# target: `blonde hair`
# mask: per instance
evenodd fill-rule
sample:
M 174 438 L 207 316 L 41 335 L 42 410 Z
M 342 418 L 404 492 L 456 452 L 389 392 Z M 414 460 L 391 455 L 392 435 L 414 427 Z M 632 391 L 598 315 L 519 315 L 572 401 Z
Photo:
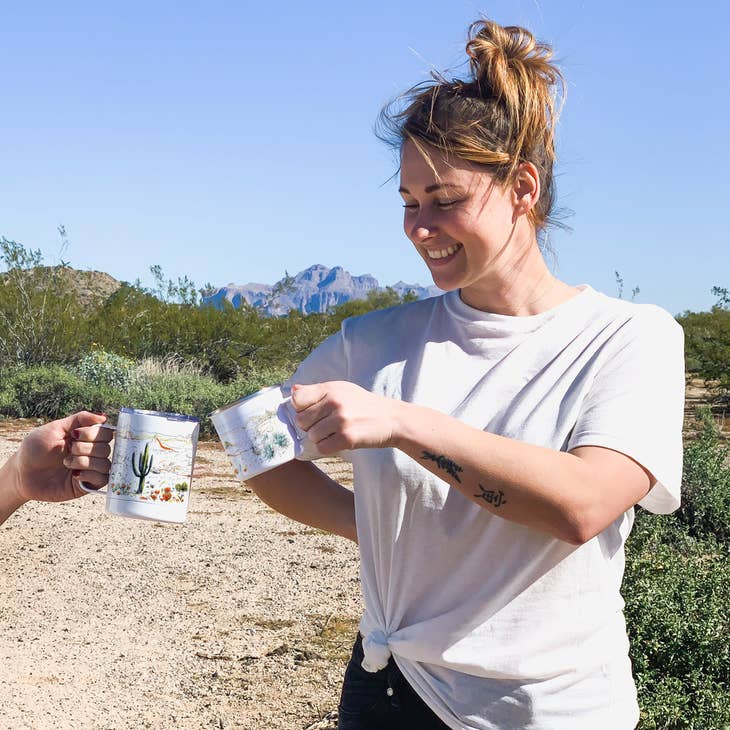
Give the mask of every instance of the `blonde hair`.
M 405 141 L 411 141 L 426 155 L 425 144 L 441 152 L 484 166 L 499 184 L 513 182 L 521 163 L 530 162 L 538 169 L 541 187 L 539 200 L 530 212 L 530 220 L 538 231 L 550 222 L 555 196 L 553 169 L 555 158 L 554 128 L 559 114 L 558 96 L 561 103 L 566 94 L 563 75 L 551 61 L 552 51 L 550 46 L 537 42 L 532 33 L 522 27 L 507 26 L 485 19 L 471 23 L 466 49 L 472 78 L 448 80 L 437 74 L 432 80 L 415 86 L 384 108 L 380 115 L 379 136 L 400 149 Z

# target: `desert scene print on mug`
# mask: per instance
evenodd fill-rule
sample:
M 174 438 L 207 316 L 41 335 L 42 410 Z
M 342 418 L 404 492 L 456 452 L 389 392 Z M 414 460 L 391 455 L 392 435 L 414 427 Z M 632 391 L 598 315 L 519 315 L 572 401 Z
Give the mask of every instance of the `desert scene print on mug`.
M 261 464 L 277 462 L 283 457 L 287 459 L 293 458 L 292 441 L 288 424 L 282 422 L 278 413 L 280 406 L 251 416 L 246 425 L 241 425 L 227 432 L 222 444 L 240 480 L 244 480 L 254 470 L 258 471 Z
M 210 417 L 238 478 L 243 481 L 300 456 L 303 452 L 303 434 L 298 433 L 294 420 L 295 415 L 288 394 L 278 384 L 261 390 L 213 412 Z
M 117 449 L 109 480 L 109 488 L 115 498 L 174 504 L 186 503 L 189 495 L 193 455 L 193 445 L 189 436 L 180 435 L 176 436 L 134 431 L 130 429 L 116 432 Z

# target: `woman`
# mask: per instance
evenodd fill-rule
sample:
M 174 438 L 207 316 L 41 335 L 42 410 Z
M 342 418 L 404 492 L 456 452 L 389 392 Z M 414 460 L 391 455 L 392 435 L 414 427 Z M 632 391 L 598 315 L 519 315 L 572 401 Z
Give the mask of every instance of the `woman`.
M 619 590 L 624 566 L 623 548 L 637 504 L 663 514 L 679 506 L 684 371 L 682 329 L 660 308 L 612 299 L 586 286 L 571 286 L 553 277 L 543 259 L 537 240 L 548 222 L 553 201 L 554 97 L 561 73 L 550 63 L 551 51 L 525 30 L 481 20 L 472 26 L 466 48 L 474 77 L 466 81 L 440 79 L 412 90 L 402 112 L 385 113 L 400 146 L 405 232 L 445 295 L 348 320 L 303 362 L 290 384 L 299 424 L 323 456 L 345 451 L 355 467 L 354 496 L 309 464 L 294 462 L 250 481 L 263 501 L 293 518 L 358 541 L 365 612 L 343 686 L 338 723 L 343 730 L 398 728 L 542 729 L 633 728 L 639 717 Z
M 83 496 L 84 492 L 78 486 L 79 479 L 95 487 L 101 487 L 106 483 L 110 467 L 109 454 L 113 431 L 99 427 L 106 420 L 106 416 L 83 411 L 66 418 L 50 422 L 31 431 L 22 442 L 19 448 L 0 469 L 0 525 L 15 511 L 29 501 L 60 502 Z

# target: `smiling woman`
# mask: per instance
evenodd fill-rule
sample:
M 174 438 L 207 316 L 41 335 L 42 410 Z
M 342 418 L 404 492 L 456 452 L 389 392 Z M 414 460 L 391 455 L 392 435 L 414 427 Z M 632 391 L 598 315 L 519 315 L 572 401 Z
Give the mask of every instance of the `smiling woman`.
M 684 376 L 682 330 L 663 309 L 609 298 L 584 284 L 573 286 L 553 277 L 542 256 L 538 238 L 550 220 L 553 203 L 555 97 L 563 78 L 550 60 L 552 51 L 524 29 L 483 20 L 472 25 L 466 47 L 472 74 L 467 80 L 436 79 L 409 92 L 402 112 L 387 108 L 382 118 L 401 155 L 400 185 L 406 233 L 445 295 L 345 320 L 339 333 L 326 340 L 301 365 L 288 384 L 298 423 L 321 456 L 342 453 L 354 463 L 354 496 L 311 465 L 294 462 L 256 477 L 249 484 L 264 501 L 284 514 L 359 542 L 364 614 L 343 685 L 339 717 L 340 729 L 584 730 L 589 727 L 629 730 L 639 718 L 619 589 L 624 567 L 624 547 L 636 503 L 661 514 L 679 506 Z
M 405 201 L 404 227 L 406 233 L 429 267 L 435 284 L 445 291 L 461 288 L 461 299 L 475 308 L 503 314 L 526 315 L 538 313 L 541 307 L 557 305 L 578 293 L 575 288 L 562 284 L 548 270 L 536 241 L 536 229 L 525 212 L 533 210 L 540 197 L 541 183 L 537 168 L 530 162 L 522 162 L 516 170 L 511 184 L 499 184 L 498 175 L 473 162 L 443 153 L 430 145 L 419 144 L 416 140 L 406 139 L 402 146 L 400 191 Z M 516 286 L 508 295 L 500 285 L 509 271 L 520 275 Z
M 450 82 L 438 77 L 432 82 L 416 86 L 384 110 L 380 118 L 380 137 L 401 151 L 401 192 L 405 201 L 404 230 L 428 264 L 436 284 L 447 291 L 461 286 L 463 300 L 483 310 L 511 314 L 532 314 L 534 310 L 559 303 L 577 293 L 552 277 L 535 243 L 550 222 L 555 198 L 553 167 L 555 160 L 554 130 L 559 93 L 565 89 L 561 73 L 550 61 L 553 51 L 523 28 L 506 28 L 481 21 L 472 24 L 466 49 L 473 78 Z M 509 269 L 520 273 L 518 300 L 531 288 L 532 301 L 505 302 L 501 291 L 494 296 L 494 287 Z

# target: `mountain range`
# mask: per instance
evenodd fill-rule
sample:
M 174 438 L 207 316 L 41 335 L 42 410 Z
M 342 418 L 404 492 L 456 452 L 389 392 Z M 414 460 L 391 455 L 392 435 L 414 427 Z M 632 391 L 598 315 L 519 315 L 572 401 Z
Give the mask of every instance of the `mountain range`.
M 221 287 L 202 299 L 202 303 L 222 308 L 226 300 L 238 308 L 244 302 L 269 315 L 283 315 L 294 308 L 304 314 L 327 312 L 330 308 L 353 299 L 364 299 L 372 291 L 382 288 L 377 279 L 368 274 L 354 276 L 340 266 L 329 268 L 320 264 L 315 264 L 293 276 L 286 276 L 272 285 L 253 283 L 238 285 L 232 283 Z M 400 281 L 389 286 L 401 296 L 411 291 L 419 300 L 442 293 L 436 286 L 423 286 Z

